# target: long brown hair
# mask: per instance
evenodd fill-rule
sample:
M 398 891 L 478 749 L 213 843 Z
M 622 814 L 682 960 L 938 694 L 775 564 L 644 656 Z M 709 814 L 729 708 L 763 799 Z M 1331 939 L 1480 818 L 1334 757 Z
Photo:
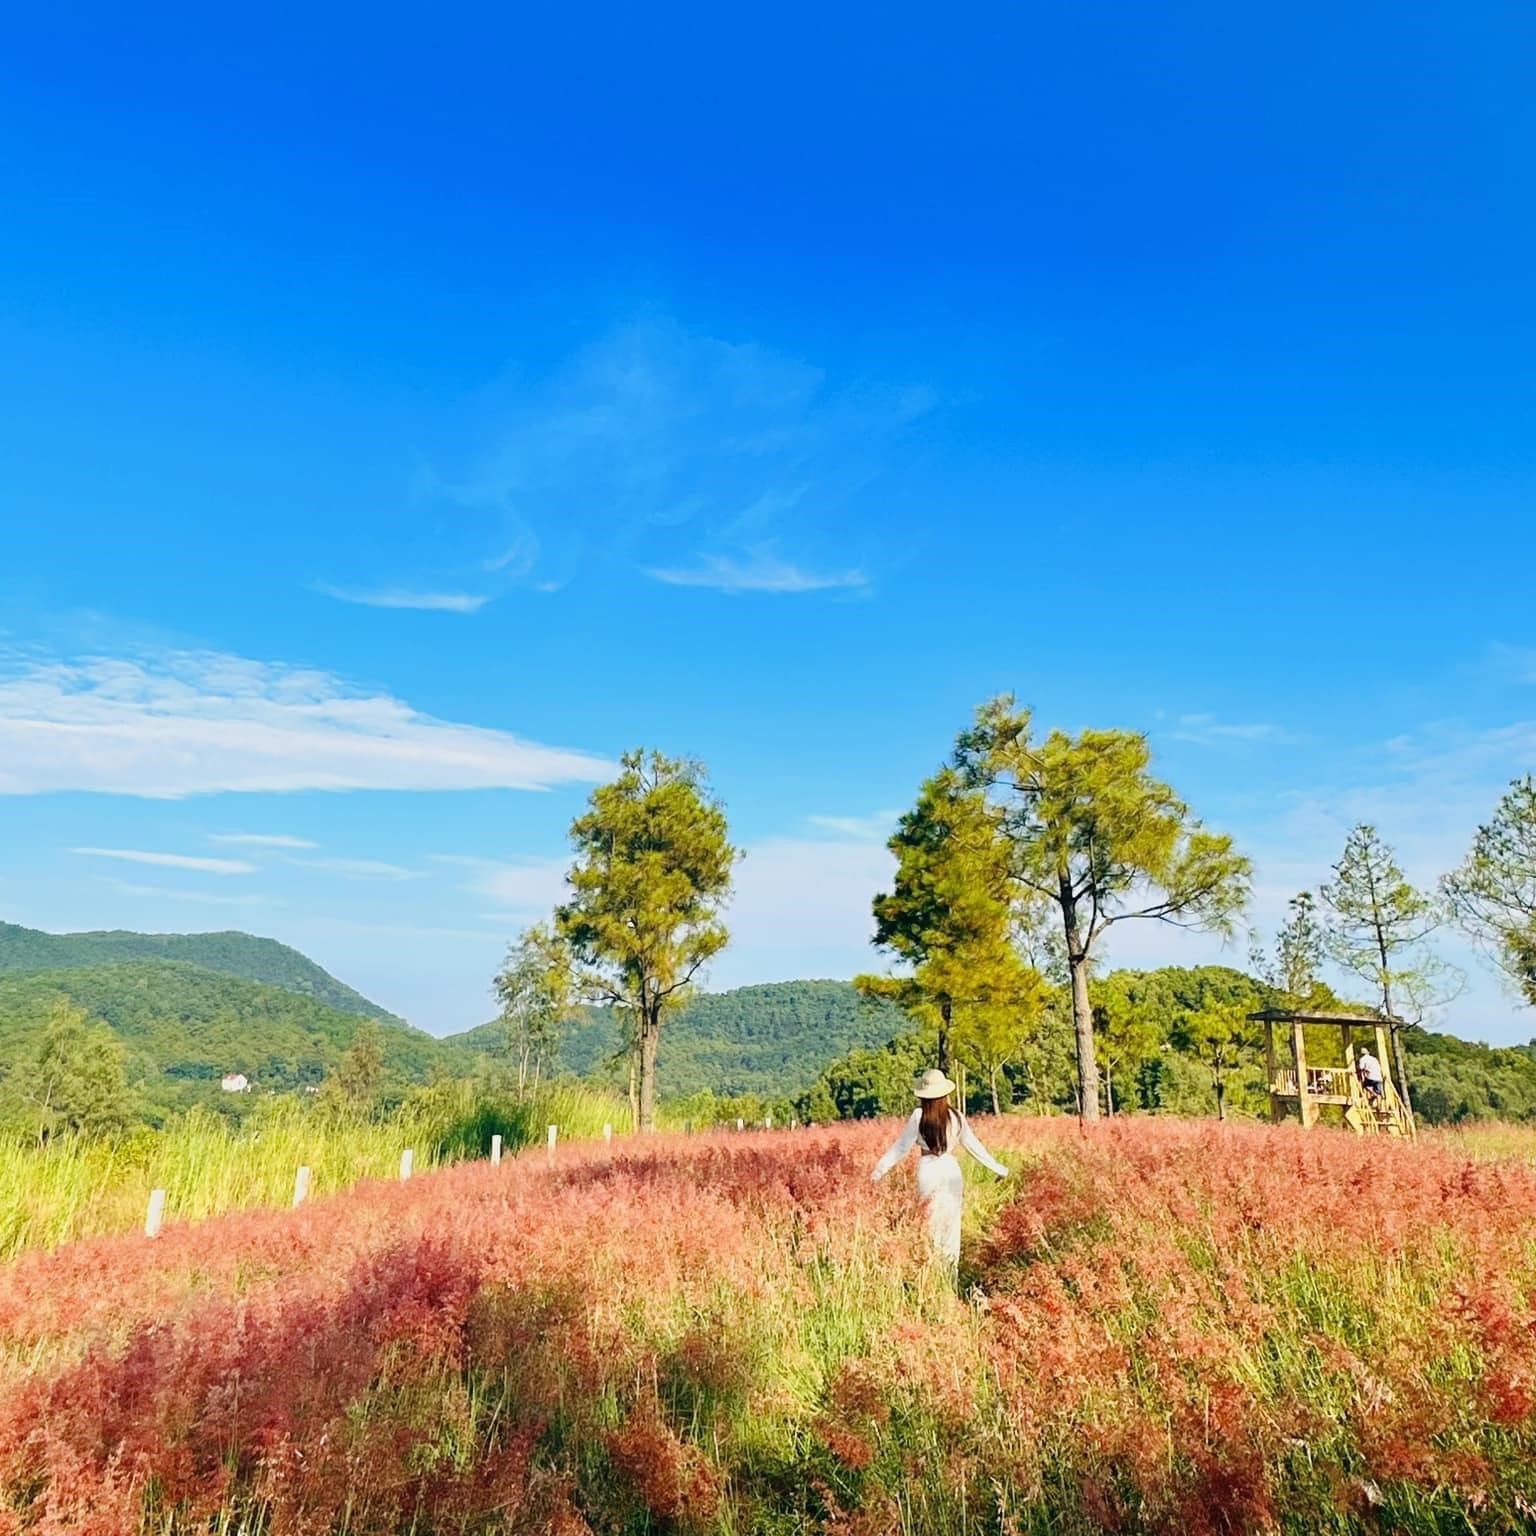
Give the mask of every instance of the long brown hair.
M 951 1112 L 949 1095 L 935 1098 L 926 1098 L 922 1101 L 919 1124 L 919 1135 L 925 1155 L 943 1155 L 948 1151 L 951 1131 Z

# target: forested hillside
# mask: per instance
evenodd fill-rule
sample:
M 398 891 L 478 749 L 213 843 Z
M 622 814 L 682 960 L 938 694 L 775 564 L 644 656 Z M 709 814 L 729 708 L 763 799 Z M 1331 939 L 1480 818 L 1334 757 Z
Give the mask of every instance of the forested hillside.
M 667 1024 L 658 1053 L 658 1082 L 666 1098 L 684 1097 L 708 1090 L 720 1095 L 792 1096 L 806 1091 L 824 1066 L 852 1048 L 879 1046 L 910 1027 L 910 1020 L 891 1003 L 862 999 L 848 982 L 816 980 L 755 985 L 725 992 L 698 994 Z M 558 1070 L 579 1076 L 621 1081 L 624 1069 L 611 1063 L 620 1046 L 619 1020 L 612 1010 L 587 1009 L 564 1028 Z M 501 1026 L 492 1023 L 443 1041 L 452 1061 L 464 1068 L 480 1055 L 501 1050 Z
M 335 978 L 305 955 L 279 942 L 238 931 L 191 934 L 153 934 L 119 931 L 54 934 L 0 922 L 0 973 L 73 970 L 139 960 L 171 960 L 277 987 L 342 1012 L 399 1024 L 404 1022 Z
M 225 1072 L 243 1072 L 259 1090 L 287 1090 L 319 1084 L 345 1051 L 362 1021 L 355 1013 L 343 1012 L 285 990 L 172 960 L 136 960 L 63 970 L 0 973 L 0 1069 L 33 1055 L 61 998 L 108 1025 L 124 1045 L 128 1078 L 153 1114 L 204 1102 L 234 1107 L 217 1088 Z M 407 1080 L 424 1080 L 437 1057 L 438 1045 L 430 1036 L 400 1024 L 386 1022 L 379 1032 L 387 1071 Z
M 497 1021 L 440 1041 L 404 1025 L 292 949 L 248 935 L 51 934 L 0 924 L 0 1077 L 36 1050 L 50 1013 L 61 998 L 109 1026 L 123 1043 L 129 1079 L 152 1118 L 201 1102 L 234 1112 L 246 1106 L 217 1089 L 224 1072 L 243 1072 L 258 1090 L 286 1091 L 318 1085 L 346 1051 L 363 1015 L 381 1020 L 385 1073 L 398 1085 L 424 1081 L 434 1074 L 465 1075 L 505 1059 L 505 1032 Z M 659 1054 L 659 1090 L 671 1102 L 703 1094 L 795 1101 L 814 1119 L 895 1112 L 908 1106 L 910 1074 L 931 1055 L 931 1044 L 896 1005 L 862 998 L 849 982 L 820 980 L 767 984 L 696 996 L 667 1023 Z M 1272 996 L 1263 984 L 1235 968 L 1168 968 L 1108 973 L 1092 983 L 1101 1067 L 1122 1110 L 1208 1115 L 1216 1110 L 1211 1066 L 1190 1034 L 1191 1021 L 1212 1008 L 1258 1009 Z M 1489 1118 L 1536 1119 L 1536 1048 L 1494 1048 L 1411 1027 L 1405 1034 L 1413 1096 L 1424 1121 L 1437 1124 Z M 1058 999 L 999 1072 L 1000 1103 L 1033 1110 L 1070 1110 L 1074 1102 L 1070 1019 Z M 619 1015 L 608 1009 L 582 1009 L 563 1029 L 553 1074 L 623 1084 Z M 1224 1082 L 1229 1110 L 1241 1116 L 1268 1112 L 1261 1036 L 1255 1030 L 1237 1042 Z M 967 1059 L 963 1016 L 955 1042 L 973 1108 L 989 1107 L 990 1089 L 981 1063 Z

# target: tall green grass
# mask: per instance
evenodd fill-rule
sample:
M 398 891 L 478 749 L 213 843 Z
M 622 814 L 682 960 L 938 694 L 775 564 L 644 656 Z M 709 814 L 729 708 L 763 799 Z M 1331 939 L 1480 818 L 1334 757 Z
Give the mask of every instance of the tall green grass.
M 420 1090 L 388 1117 L 350 1116 L 285 1095 L 263 1104 L 239 1126 L 207 1111 L 192 1112 L 158 1131 L 145 1128 L 105 1141 L 70 1136 L 44 1143 L 16 1136 L 0 1136 L 0 1259 L 82 1238 L 131 1230 L 143 1222 L 151 1189 L 166 1189 L 165 1221 L 198 1220 L 232 1209 L 288 1204 L 299 1165 L 311 1168 L 311 1197 L 350 1187 L 365 1179 L 396 1176 L 403 1149 L 411 1148 L 416 1171 L 488 1155 L 493 1135 L 501 1134 L 506 1155 L 545 1139 L 547 1125 L 557 1125 L 562 1140 L 595 1138 L 607 1123 L 620 1135 L 629 1129 L 628 1105 L 617 1096 L 572 1084 L 555 1084 L 521 1100 L 468 1082 L 451 1082 Z

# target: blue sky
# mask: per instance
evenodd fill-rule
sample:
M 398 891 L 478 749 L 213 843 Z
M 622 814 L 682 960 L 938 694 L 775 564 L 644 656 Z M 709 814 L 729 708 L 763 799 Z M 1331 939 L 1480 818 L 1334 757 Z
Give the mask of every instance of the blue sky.
M 705 759 L 747 853 L 719 984 L 868 969 L 868 902 L 888 870 L 880 839 L 980 699 L 1013 688 L 1049 724 L 1144 728 L 1167 778 L 1258 861 L 1255 922 L 1272 929 L 1290 893 L 1323 877 L 1353 820 L 1373 818 L 1422 881 L 1453 865 L 1510 776 L 1536 767 L 1536 630 L 1531 603 L 1536 333 L 1531 11 L 1515 5 L 1292 7 L 1270 18 L 1193 4 L 1158 7 L 800 8 L 585 8 L 536 17 L 490 7 L 264 9 L 252 18 L 80 6 L 8 20 L 0 195 L 0 916 L 41 927 L 246 928 L 292 942 L 378 1000 L 439 1032 L 480 1021 L 504 940 L 557 897 L 568 821 L 620 750 L 641 743 Z M 1448 942 L 1471 982 L 1443 1022 L 1467 1035 L 1524 1040 L 1536 1028 L 1474 957 Z M 1114 958 L 1138 964 L 1221 956 L 1219 945 L 1153 930 L 1127 933 Z

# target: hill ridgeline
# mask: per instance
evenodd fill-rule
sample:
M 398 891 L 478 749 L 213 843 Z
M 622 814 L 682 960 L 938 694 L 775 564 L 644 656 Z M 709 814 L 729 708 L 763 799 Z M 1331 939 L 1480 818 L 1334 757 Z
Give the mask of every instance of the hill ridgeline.
M 261 983 L 307 998 L 330 1009 L 398 1025 L 406 1022 L 350 988 L 298 951 L 275 940 L 237 931 L 188 934 L 148 934 L 121 930 L 56 934 L 0 922 L 0 973 L 78 970 L 144 960 L 178 961 L 210 971 Z

